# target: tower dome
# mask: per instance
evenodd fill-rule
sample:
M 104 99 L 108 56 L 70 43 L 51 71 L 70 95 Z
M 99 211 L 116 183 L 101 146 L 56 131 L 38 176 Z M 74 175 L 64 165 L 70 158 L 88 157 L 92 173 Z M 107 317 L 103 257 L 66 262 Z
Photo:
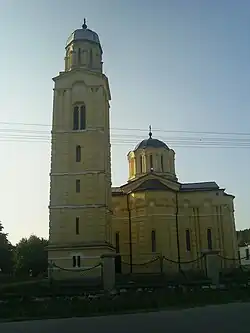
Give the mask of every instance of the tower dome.
M 73 69 L 86 69 L 97 72 L 102 72 L 103 63 L 102 58 L 102 54 L 103 54 L 98 34 L 95 32 L 87 28 L 86 19 L 84 19 L 84 23 L 81 28 L 74 31 L 69 37 L 66 43 L 65 66 L 65 71 L 69 71 Z
M 75 42 L 80 41 L 86 41 L 94 43 L 99 45 L 101 49 L 100 41 L 99 37 L 97 33 L 87 28 L 86 19 L 84 19 L 84 24 L 83 24 L 81 29 L 78 29 L 73 32 L 69 37 L 67 40 L 66 45 L 66 49 L 71 43 Z

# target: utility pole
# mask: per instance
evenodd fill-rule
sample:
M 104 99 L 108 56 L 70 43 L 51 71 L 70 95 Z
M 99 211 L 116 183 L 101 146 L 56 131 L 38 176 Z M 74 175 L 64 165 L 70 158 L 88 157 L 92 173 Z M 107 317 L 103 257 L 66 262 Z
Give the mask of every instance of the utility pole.
M 179 232 L 179 223 L 178 219 L 179 209 L 178 196 L 178 192 L 176 192 L 176 213 L 175 217 L 176 217 L 175 221 L 176 225 L 176 234 L 177 248 L 178 264 L 179 272 L 181 271 L 180 256 L 180 249 Z
M 129 249 L 130 265 L 130 272 L 131 274 L 133 270 L 132 267 L 133 263 L 132 262 L 132 234 L 131 217 L 131 212 L 129 202 L 129 194 L 131 193 L 127 193 L 127 202 L 128 218 L 128 226 L 129 226 L 128 230 L 129 234 Z

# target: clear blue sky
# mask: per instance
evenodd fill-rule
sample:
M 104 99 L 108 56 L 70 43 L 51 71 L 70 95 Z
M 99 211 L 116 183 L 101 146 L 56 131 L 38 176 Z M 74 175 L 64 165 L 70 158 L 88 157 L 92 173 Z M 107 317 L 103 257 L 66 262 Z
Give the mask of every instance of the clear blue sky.
M 0 186 L 0 219 L 13 242 L 32 233 L 48 237 L 48 217 L 50 150 L 49 135 L 52 112 L 52 78 L 63 70 L 65 41 L 70 33 L 81 26 L 83 18 L 87 18 L 88 26 L 99 34 L 104 52 L 104 69 L 109 78 L 112 94 L 111 113 L 113 186 L 126 182 L 128 172 L 126 154 L 147 132 L 129 130 L 135 128 L 147 130 L 149 124 L 153 125 L 153 135 L 164 139 L 176 152 L 176 167 L 179 180 L 183 182 L 215 180 L 222 187 L 236 196 L 236 223 L 238 228 L 250 227 L 248 214 L 250 179 L 250 148 L 206 148 L 180 147 L 179 141 L 187 134 L 167 131 L 187 131 L 250 132 L 250 93 L 250 1 L 211 0 L 207 1 L 195 0 L 125 0 L 42 0 L 0 0 L 0 37 L 1 43 L 0 60 L 1 68 L 0 91 Z M 19 122 L 46 125 L 40 126 L 14 125 Z M 190 134 L 197 142 L 204 134 Z M 244 140 L 250 140 L 250 136 L 245 136 Z M 126 130 L 115 130 L 120 127 Z

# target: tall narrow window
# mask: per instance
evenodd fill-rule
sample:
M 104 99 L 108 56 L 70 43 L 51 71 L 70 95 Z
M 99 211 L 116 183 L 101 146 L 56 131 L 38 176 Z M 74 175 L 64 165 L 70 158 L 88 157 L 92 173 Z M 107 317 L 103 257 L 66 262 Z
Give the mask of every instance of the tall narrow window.
M 83 130 L 86 128 L 86 110 L 84 105 L 83 104 L 80 108 L 80 129 Z
M 80 179 L 76 179 L 76 193 L 80 193 Z
M 78 106 L 76 106 L 74 107 L 73 116 L 73 130 L 78 130 L 79 128 L 79 110 Z
M 81 62 L 81 50 L 79 47 L 78 52 L 78 63 L 80 66 Z
M 90 54 L 89 52 L 90 58 L 90 68 L 94 67 L 93 66 L 93 52 L 91 48 L 90 50 Z
M 211 250 L 212 250 L 212 233 L 211 229 L 207 229 L 207 239 L 208 249 Z
M 72 258 L 73 262 L 72 263 L 73 267 L 76 267 L 76 256 L 73 256 Z
M 77 259 L 77 267 L 81 267 L 81 258 L 78 254 Z
M 120 237 L 119 232 L 116 232 L 115 236 L 116 236 L 115 242 L 116 252 L 117 253 L 121 252 L 120 251 Z
M 130 159 L 129 162 L 129 175 L 132 176 L 132 163 Z
M 164 166 L 163 155 L 161 155 L 161 171 L 164 172 Z
M 140 173 L 144 172 L 143 171 L 143 156 L 140 156 Z
M 76 147 L 76 162 L 80 162 L 81 160 L 81 147 L 82 146 L 78 145 Z
M 246 260 L 249 260 L 250 259 L 249 248 L 246 248 Z
M 152 252 L 156 252 L 156 234 L 155 230 L 152 230 L 151 235 L 151 242 Z
M 191 251 L 191 244 L 190 235 L 190 231 L 188 228 L 186 231 L 186 249 L 187 251 Z
M 131 176 L 134 176 L 135 174 L 135 158 L 132 158 L 131 161 Z
M 78 236 L 80 232 L 79 223 L 80 218 L 78 217 L 76 217 L 75 225 L 76 229 L 76 233 Z
M 150 171 L 153 171 L 153 157 L 154 156 L 150 155 Z

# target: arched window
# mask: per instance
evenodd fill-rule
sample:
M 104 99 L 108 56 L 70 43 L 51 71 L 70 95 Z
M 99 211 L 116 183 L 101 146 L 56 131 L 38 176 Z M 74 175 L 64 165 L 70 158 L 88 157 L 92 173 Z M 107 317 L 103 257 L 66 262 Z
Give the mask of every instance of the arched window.
M 79 267 L 77 268 L 81 267 L 81 256 L 79 255 L 73 255 L 72 258 L 73 263 L 72 261 L 73 268 L 74 267 Z
M 80 162 L 81 160 L 81 147 L 82 146 L 78 145 L 76 147 L 76 162 Z
M 73 262 L 72 264 L 74 268 L 75 266 L 76 268 L 76 256 L 73 256 L 72 258 Z
M 86 129 L 86 110 L 85 105 L 76 105 L 75 107 L 74 105 L 73 116 L 73 130 L 82 130 Z
M 155 230 L 152 230 L 151 235 L 151 242 L 152 252 L 156 252 L 156 234 Z
M 80 129 L 82 130 L 86 128 L 86 110 L 85 105 L 82 105 L 80 108 Z
M 79 128 L 79 107 L 77 106 L 74 107 L 73 116 L 73 130 L 78 130 Z
M 150 158 L 150 171 L 153 171 L 153 156 L 151 153 Z
M 140 156 L 140 173 L 144 172 L 143 171 L 143 156 Z
M 79 256 L 77 256 L 77 267 L 81 267 L 81 257 Z
M 163 155 L 161 155 L 161 171 L 164 172 L 164 166 Z
M 207 239 L 208 249 L 211 250 L 212 250 L 212 233 L 211 229 L 207 229 Z

